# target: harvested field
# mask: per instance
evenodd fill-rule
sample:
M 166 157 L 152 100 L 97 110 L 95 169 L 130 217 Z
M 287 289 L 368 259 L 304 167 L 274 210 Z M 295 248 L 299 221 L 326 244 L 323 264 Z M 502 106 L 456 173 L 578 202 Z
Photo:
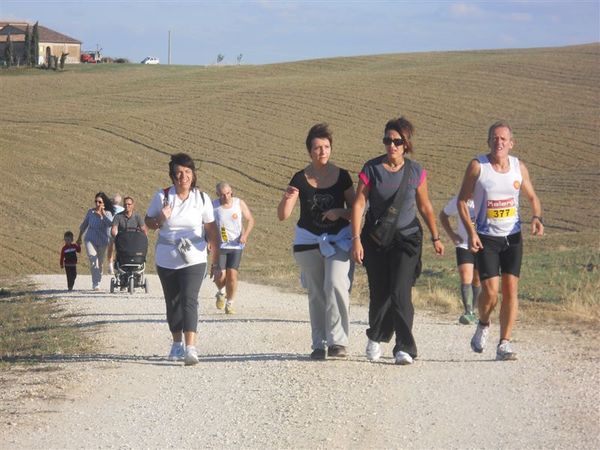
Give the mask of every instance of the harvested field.
M 139 212 L 144 213 L 153 192 L 168 184 L 167 165 L 169 155 L 184 150 L 199 161 L 199 185 L 212 196 L 216 181 L 227 180 L 252 209 L 258 222 L 244 257 L 242 279 L 296 288 L 296 270 L 290 252 L 293 221 L 278 223 L 275 208 L 290 177 L 308 162 L 304 141 L 308 128 L 317 121 L 328 121 L 334 132 L 333 161 L 357 174 L 363 162 L 383 151 L 380 140 L 386 119 L 403 113 L 416 125 L 415 158 L 428 169 L 430 193 L 437 211 L 457 189 L 468 159 L 485 151 L 486 128 L 499 117 L 507 120 L 514 126 L 516 142 L 514 153 L 526 162 L 543 205 L 548 236 L 536 242 L 526 239 L 531 261 L 550 263 L 547 273 L 559 273 L 563 263 L 567 281 L 548 294 L 538 295 L 537 267 L 524 268 L 523 289 L 531 300 L 563 300 L 581 285 L 598 283 L 600 210 L 596 206 L 599 184 L 600 44 L 571 47 L 515 50 L 402 54 L 307 61 L 274 65 L 209 67 L 120 65 L 84 65 L 59 72 L 36 70 L 0 72 L 0 101 L 4 112 L 0 127 L 1 222 L 0 231 L 0 276 L 59 272 L 58 260 L 64 230 L 76 231 L 97 190 L 133 195 Z M 444 260 L 434 259 L 429 248 L 425 250 L 426 272 L 419 282 L 421 287 L 454 286 L 454 257 L 449 241 L 445 240 L 448 252 Z M 364 280 L 359 272 L 356 300 L 364 293 Z M 87 273 L 85 256 L 80 271 Z M 581 269 L 592 263 L 592 272 Z M 525 204 L 523 218 L 530 215 Z

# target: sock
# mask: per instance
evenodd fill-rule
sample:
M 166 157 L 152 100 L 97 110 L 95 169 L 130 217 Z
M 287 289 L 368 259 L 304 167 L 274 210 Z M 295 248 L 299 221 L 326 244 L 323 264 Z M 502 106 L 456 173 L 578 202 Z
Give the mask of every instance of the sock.
M 472 309 L 472 304 L 469 298 L 472 289 L 471 284 L 461 284 L 461 292 L 462 302 L 464 307 L 465 313 L 469 313 Z
M 481 285 L 475 286 L 477 285 L 472 285 L 473 301 L 473 307 L 475 308 L 477 305 L 477 301 L 479 296 L 481 292 Z
M 509 341 L 508 339 L 503 339 L 505 338 L 501 339 L 500 340 L 498 345 L 501 345 L 506 342 L 510 342 Z

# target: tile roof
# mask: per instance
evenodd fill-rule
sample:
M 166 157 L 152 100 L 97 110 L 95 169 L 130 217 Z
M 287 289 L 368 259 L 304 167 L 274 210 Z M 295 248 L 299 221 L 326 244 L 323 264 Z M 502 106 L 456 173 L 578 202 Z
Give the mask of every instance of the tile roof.
M 30 33 L 33 29 L 33 25 L 23 22 L 10 22 L 0 21 L 0 42 L 6 42 L 6 36 L 10 31 L 12 41 L 15 42 L 24 40 L 24 35 L 27 25 L 30 25 Z M 39 41 L 45 43 L 69 43 L 80 44 L 82 42 L 73 38 L 38 24 Z

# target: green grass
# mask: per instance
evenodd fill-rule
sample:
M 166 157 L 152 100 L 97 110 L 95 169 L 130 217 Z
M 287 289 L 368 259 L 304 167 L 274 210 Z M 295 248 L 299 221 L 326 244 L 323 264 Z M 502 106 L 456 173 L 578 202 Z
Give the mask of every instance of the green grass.
M 66 313 L 56 300 L 42 298 L 34 293 L 35 287 L 21 282 L 16 284 L 12 283 L 0 288 L 0 369 L 7 369 L 10 364 L 16 362 L 29 363 L 39 362 L 48 357 L 79 354 L 90 349 L 92 344 L 90 337 L 70 321 Z

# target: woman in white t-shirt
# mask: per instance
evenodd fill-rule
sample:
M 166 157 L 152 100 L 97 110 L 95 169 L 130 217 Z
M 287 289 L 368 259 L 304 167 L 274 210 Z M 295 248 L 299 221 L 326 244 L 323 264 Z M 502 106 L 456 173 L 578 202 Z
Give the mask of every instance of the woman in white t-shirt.
M 145 223 L 149 229 L 160 230 L 156 246 L 155 257 L 157 272 L 161 281 L 166 304 L 166 316 L 173 339 L 169 360 L 183 360 L 187 366 L 199 363 L 195 343 L 198 319 L 198 294 L 207 269 L 207 238 L 211 245 L 212 251 L 211 277 L 218 276 L 220 270 L 218 266 L 219 253 L 217 228 L 215 224 L 212 203 L 208 195 L 200 191 L 196 186 L 195 164 L 192 158 L 184 153 L 173 154 L 169 165 L 169 174 L 174 186 L 156 192 L 152 199 L 145 218 Z

